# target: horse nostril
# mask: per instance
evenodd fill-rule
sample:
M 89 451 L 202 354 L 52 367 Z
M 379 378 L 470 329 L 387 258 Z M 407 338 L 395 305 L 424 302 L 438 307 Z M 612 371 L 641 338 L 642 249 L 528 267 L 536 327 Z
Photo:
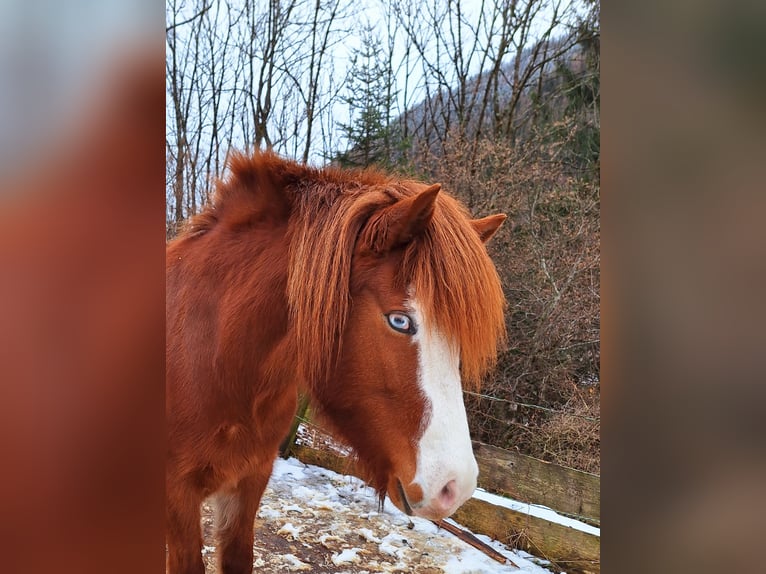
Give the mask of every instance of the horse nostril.
M 456 499 L 457 495 L 457 485 L 456 480 L 453 479 L 448 482 L 441 490 L 439 494 L 439 500 L 443 508 L 447 508 L 451 507 Z

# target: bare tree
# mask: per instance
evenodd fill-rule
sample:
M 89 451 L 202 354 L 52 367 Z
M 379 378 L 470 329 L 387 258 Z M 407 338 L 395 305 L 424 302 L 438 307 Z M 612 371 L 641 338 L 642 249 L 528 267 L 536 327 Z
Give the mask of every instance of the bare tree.
M 169 15 L 171 19 L 167 27 L 166 38 L 169 56 L 166 60 L 166 78 L 169 101 L 172 111 L 168 123 L 169 130 L 167 143 L 168 157 L 174 164 L 172 186 L 173 210 L 173 222 L 176 226 L 186 217 L 184 207 L 187 196 L 186 190 L 189 182 L 187 171 L 194 161 L 190 143 L 192 139 L 189 122 L 194 94 L 194 88 L 197 84 L 199 75 L 199 60 L 195 49 L 190 57 L 188 37 L 197 37 L 201 19 L 210 7 L 205 0 L 201 4 L 193 17 L 183 18 L 176 0 L 169 0 Z M 183 29 L 192 28 L 192 33 Z
M 298 4 L 296 0 L 289 0 L 285 2 L 278 0 L 268 0 L 266 14 L 256 11 L 254 4 L 245 3 L 247 19 L 247 43 L 245 52 L 249 70 L 248 81 L 248 98 L 253 120 L 254 145 L 259 148 L 264 144 L 269 147 L 274 145 L 269 133 L 269 124 L 272 112 L 275 87 L 281 80 L 279 66 L 285 63 L 286 42 L 290 39 L 291 18 Z M 260 64 L 259 68 L 255 69 L 256 63 Z
M 402 0 L 394 0 L 394 10 L 399 24 L 411 43 L 419 61 L 423 77 L 423 99 L 417 119 L 407 118 L 407 130 L 412 126 L 423 135 L 423 140 L 442 148 L 447 138 L 458 138 L 473 142 L 471 154 L 475 157 L 478 144 L 488 129 L 494 136 L 514 139 L 519 108 L 526 100 L 535 82 L 539 82 L 545 67 L 570 49 L 574 40 L 568 29 L 575 12 L 574 5 L 563 0 L 500 0 L 493 2 L 483 0 L 469 10 L 461 0 L 415 4 Z M 551 42 L 556 33 L 560 38 L 555 42 Z
M 311 48 L 307 72 L 308 76 L 308 84 L 305 91 L 305 98 L 306 114 L 305 118 L 306 134 L 302 157 L 304 163 L 308 162 L 312 144 L 312 137 L 321 88 L 321 80 L 323 72 L 323 63 L 329 50 L 338 39 L 333 37 L 337 31 L 334 27 L 342 8 L 341 0 L 330 0 L 327 4 L 323 4 L 320 0 L 316 0 L 313 12 L 310 32 L 311 36 Z

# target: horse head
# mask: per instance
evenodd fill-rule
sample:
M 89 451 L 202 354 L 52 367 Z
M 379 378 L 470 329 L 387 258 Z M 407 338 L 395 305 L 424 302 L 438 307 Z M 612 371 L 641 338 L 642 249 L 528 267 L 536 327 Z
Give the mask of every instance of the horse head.
M 478 469 L 473 453 L 462 394 L 461 361 L 468 361 L 469 377 L 477 379 L 479 356 L 487 363 L 494 359 L 496 339 L 502 338 L 502 294 L 496 274 L 483 245 L 503 223 L 505 214 L 472 221 L 455 200 L 440 192 L 440 185 L 426 186 L 409 182 L 394 202 L 373 212 L 361 229 L 353 251 L 349 292 L 350 304 L 337 359 L 329 383 L 316 393 L 324 415 L 355 451 L 371 482 L 382 498 L 386 493 L 397 507 L 411 515 L 437 519 L 451 515 L 475 491 Z

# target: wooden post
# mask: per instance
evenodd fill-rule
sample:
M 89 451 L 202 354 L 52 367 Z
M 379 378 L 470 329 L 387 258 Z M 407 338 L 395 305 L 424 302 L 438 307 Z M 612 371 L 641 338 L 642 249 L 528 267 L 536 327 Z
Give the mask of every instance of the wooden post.
M 286 459 L 291 456 L 296 438 L 297 431 L 300 424 L 305 419 L 309 404 L 309 399 L 307 394 L 300 396 L 295 418 L 294 419 L 289 433 L 281 445 L 279 451 L 282 458 Z

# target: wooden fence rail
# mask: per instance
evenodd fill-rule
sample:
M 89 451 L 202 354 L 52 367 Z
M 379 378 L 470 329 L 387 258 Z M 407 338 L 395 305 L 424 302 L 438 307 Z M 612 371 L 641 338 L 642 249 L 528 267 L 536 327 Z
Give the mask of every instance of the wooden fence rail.
M 473 448 L 479 467 L 479 486 L 485 490 L 526 502 L 545 506 L 588 523 L 600 525 L 600 476 L 560 466 L 493 446 L 474 441 Z
M 598 525 L 600 518 L 599 488 L 600 480 L 598 476 L 558 466 L 491 446 L 474 442 L 474 452 L 480 468 L 479 486 L 488 491 L 511 497 L 519 501 L 546 506 L 559 512 L 583 518 Z M 568 572 L 577 573 L 600 573 L 600 536 L 474 498 L 464 504 L 451 518 L 477 533 L 485 534 L 515 548 L 519 548 L 549 560 Z M 302 445 L 292 445 L 291 454 L 303 462 L 327 468 L 336 472 L 359 476 L 353 460 L 325 450 L 318 450 Z

